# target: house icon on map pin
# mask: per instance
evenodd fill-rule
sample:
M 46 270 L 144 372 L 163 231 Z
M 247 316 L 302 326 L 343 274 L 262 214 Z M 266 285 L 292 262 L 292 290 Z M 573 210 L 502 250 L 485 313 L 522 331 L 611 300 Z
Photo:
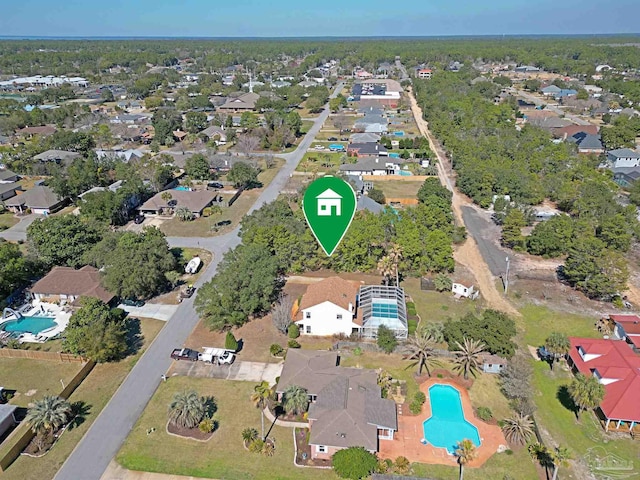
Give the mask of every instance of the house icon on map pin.
M 316 196 L 317 202 L 317 216 L 332 216 L 332 209 L 335 208 L 335 216 L 341 216 L 341 212 L 342 196 L 341 196 L 331 189 L 328 189 Z

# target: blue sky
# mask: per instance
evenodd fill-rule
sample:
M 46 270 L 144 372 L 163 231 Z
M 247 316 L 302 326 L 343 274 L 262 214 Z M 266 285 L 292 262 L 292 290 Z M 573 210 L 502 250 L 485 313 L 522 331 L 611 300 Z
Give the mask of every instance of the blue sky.
M 84 0 L 0 0 L 0 36 L 250 36 L 411 36 L 458 35 L 639 33 L 640 0 L 394 0 L 110 0 L 106 1 Z

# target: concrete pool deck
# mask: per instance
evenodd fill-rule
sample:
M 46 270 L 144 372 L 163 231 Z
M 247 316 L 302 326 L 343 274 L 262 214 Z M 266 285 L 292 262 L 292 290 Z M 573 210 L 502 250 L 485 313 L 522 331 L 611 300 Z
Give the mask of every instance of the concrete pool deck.
M 379 440 L 379 457 L 395 460 L 398 456 L 404 456 L 411 462 L 457 466 L 457 457 L 448 454 L 445 448 L 438 448 L 429 444 L 424 445 L 420 442 L 424 437 L 423 422 L 431 416 L 431 409 L 429 393 L 429 387 L 435 384 L 450 385 L 459 391 L 463 410 L 466 420 L 473 424 L 478 430 L 481 441 L 481 445 L 476 450 L 476 458 L 467 466 L 474 467 L 480 467 L 493 455 L 497 453 L 501 445 L 506 447 L 507 443 L 499 426 L 486 424 L 475 417 L 469 395 L 466 389 L 447 379 L 431 378 L 421 384 L 420 389 L 425 395 L 427 399 L 419 415 L 398 415 L 398 429 L 392 441 L 386 440 Z

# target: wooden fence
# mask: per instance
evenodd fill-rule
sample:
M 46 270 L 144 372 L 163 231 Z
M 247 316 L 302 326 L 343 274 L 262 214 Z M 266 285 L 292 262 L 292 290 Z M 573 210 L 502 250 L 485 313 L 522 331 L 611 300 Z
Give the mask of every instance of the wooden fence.
M 0 358 L 24 358 L 36 360 L 40 360 L 64 362 L 69 362 L 84 363 L 88 361 L 86 358 L 72 354 L 57 352 L 53 352 L 35 351 L 18 349 L 0 348 Z
M 14 444 L 3 454 L 0 460 L 0 472 L 5 471 L 15 460 L 27 446 L 31 441 L 35 435 L 29 426 L 23 421 L 9 436 L 5 442 Z M 59 396 L 67 400 L 76 389 L 93 369 L 96 363 L 92 361 L 87 361 L 61 392 Z M 32 353 L 53 353 L 51 352 L 29 352 Z M 1 352 L 9 349 L 0 349 Z

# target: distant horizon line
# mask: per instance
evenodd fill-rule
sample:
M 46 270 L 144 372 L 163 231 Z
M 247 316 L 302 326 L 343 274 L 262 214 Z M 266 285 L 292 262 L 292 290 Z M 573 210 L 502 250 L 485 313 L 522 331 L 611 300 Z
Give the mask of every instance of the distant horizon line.
M 68 36 L 18 35 L 0 35 L 0 40 L 364 40 L 387 39 L 431 39 L 482 38 L 586 38 L 607 37 L 611 38 L 620 37 L 640 37 L 640 32 L 634 33 L 578 33 L 572 34 L 560 33 L 500 34 L 453 34 L 431 35 L 354 35 L 350 36 L 334 35 L 312 36 L 199 36 L 133 35 L 106 35 L 92 36 L 86 35 Z

